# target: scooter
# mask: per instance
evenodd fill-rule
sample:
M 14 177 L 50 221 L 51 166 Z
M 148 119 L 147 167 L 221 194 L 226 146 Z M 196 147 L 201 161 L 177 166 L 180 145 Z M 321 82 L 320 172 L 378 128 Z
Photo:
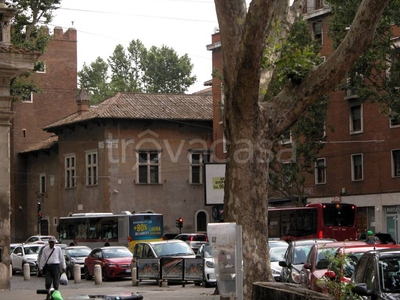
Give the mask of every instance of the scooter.
M 35 292 L 38 294 L 45 294 L 47 295 L 46 300 L 63 300 L 63 299 L 60 292 L 59 291 L 54 289 L 55 288 L 52 288 L 48 290 L 44 289 L 39 289 Z

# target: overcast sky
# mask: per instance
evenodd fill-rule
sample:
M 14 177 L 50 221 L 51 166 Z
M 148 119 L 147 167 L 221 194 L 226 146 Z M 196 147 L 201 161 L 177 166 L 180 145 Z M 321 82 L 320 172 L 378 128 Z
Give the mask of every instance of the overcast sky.
M 112 54 L 116 46 L 120 44 L 126 48 L 132 40 L 140 39 L 148 50 L 151 46 L 160 47 L 164 45 L 174 49 L 180 56 L 188 54 L 194 67 L 191 75 L 197 75 L 197 82 L 187 91 L 190 93 L 204 89 L 203 83 L 211 78 L 212 65 L 211 52 L 206 50 L 206 46 L 211 43 L 211 36 L 218 25 L 213 0 L 115 0 L 111 1 L 99 0 L 62 0 L 60 9 L 55 12 L 55 17 L 50 27 L 59 26 L 65 30 L 71 27 L 77 29 L 78 69 L 79 71 L 85 62 L 88 65 L 99 57 L 105 60 Z

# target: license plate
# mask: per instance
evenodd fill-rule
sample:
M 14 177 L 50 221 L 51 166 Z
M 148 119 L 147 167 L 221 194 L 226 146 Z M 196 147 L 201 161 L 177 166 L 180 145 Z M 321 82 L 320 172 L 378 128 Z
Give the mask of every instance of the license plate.
M 131 271 L 132 270 L 128 269 L 124 271 L 127 273 L 131 273 Z

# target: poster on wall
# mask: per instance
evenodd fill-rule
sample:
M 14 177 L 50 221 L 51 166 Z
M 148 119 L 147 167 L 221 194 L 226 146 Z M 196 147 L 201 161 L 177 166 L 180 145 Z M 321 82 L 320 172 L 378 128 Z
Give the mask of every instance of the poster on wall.
M 204 167 L 205 169 L 204 174 L 205 178 L 204 182 L 205 190 L 205 205 L 222 205 L 224 198 L 224 189 L 225 173 L 226 165 L 222 163 L 207 163 Z

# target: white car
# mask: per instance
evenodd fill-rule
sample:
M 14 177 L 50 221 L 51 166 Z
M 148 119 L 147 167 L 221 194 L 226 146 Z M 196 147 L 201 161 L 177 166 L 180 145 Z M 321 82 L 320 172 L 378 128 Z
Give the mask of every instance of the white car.
M 22 244 L 15 247 L 13 251 L 10 255 L 10 257 L 12 272 L 14 274 L 17 272 L 23 272 L 24 264 L 28 263 L 30 267 L 30 272 L 36 272 L 37 265 L 38 255 L 40 248 L 44 245 L 36 244 Z
M 215 265 L 214 258 L 213 258 L 210 245 L 208 243 L 206 244 L 202 244 L 198 250 L 197 254 L 196 255 L 197 258 L 203 258 L 204 260 L 204 275 L 203 280 L 204 281 L 199 284 L 203 284 L 206 287 L 215 286 L 217 282 L 216 278 L 215 269 Z M 198 284 L 197 281 L 196 284 Z
M 48 235 L 36 235 L 28 238 L 25 242 L 25 244 L 35 243 L 36 244 L 48 244 L 49 239 L 51 238 L 55 238 L 54 236 Z M 57 243 L 58 243 L 57 239 L 56 242 Z

